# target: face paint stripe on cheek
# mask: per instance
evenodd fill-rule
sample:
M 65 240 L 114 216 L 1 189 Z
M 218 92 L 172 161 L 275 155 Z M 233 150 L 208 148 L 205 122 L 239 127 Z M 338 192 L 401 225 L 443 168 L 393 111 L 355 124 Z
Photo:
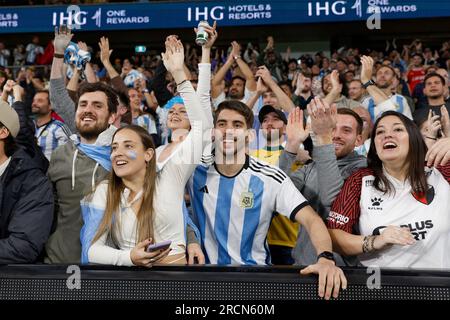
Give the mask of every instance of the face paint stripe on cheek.
M 127 155 L 130 159 L 135 160 L 137 157 L 137 155 L 135 151 L 127 151 Z

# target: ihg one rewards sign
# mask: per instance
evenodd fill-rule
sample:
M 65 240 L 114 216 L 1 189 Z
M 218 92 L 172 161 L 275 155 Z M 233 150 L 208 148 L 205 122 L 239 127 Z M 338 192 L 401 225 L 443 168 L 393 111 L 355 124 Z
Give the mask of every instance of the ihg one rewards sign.
M 450 16 L 450 1 L 436 0 L 341 0 L 337 1 L 315 0 L 305 0 L 239 1 L 232 0 L 228 1 L 199 1 L 193 2 L 183 1 L 171 3 L 142 3 L 65 6 L 0 7 L 0 33 L 31 32 L 51 32 L 55 26 L 62 24 L 70 25 L 74 29 L 82 31 L 143 29 L 172 28 L 190 28 L 196 25 L 200 20 L 217 20 L 221 26 L 231 26 L 314 23 L 319 22 L 362 21 L 366 20 L 375 12 L 381 13 L 381 19 L 403 19 L 441 17 Z

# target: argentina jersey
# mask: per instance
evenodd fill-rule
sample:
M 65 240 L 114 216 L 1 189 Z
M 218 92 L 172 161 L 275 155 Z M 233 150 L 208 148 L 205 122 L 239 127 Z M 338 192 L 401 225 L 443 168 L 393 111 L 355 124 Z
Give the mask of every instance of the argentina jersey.
M 206 263 L 225 265 L 233 264 L 242 265 L 261 265 L 270 264 L 270 256 L 266 241 L 268 229 L 274 212 L 281 212 L 290 218 L 294 219 L 296 213 L 308 203 L 284 172 L 276 167 L 257 160 L 247 155 L 245 164 L 239 173 L 232 177 L 223 176 L 217 170 L 215 164 L 208 165 L 204 163 L 196 168 L 189 182 L 189 189 L 193 211 L 193 219 L 199 228 L 202 246 L 206 259 Z
M 61 145 L 65 144 L 68 140 L 70 135 L 70 131 L 65 124 L 57 120 L 52 119 L 49 123 L 40 127 L 36 128 L 35 136 L 37 140 L 37 143 L 46 157 L 50 162 L 52 152 Z
M 133 125 L 137 125 L 143 128 L 150 134 L 157 134 L 157 130 L 156 123 L 152 116 L 148 114 L 144 114 L 132 120 Z
M 366 107 L 370 115 L 372 122 L 375 122 L 378 117 L 384 112 L 389 111 L 395 111 L 401 113 L 410 119 L 412 119 L 412 115 L 411 110 L 407 101 L 406 98 L 401 95 L 395 94 L 390 97 L 390 103 L 386 103 L 387 100 L 377 105 L 375 105 L 374 99 L 370 96 L 363 100 L 362 103 L 363 106 Z

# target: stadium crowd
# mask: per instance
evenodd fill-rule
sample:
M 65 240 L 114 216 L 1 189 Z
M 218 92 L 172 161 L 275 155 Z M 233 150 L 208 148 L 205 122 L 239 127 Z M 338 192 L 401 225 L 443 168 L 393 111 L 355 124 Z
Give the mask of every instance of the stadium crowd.
M 92 263 L 151 267 L 154 263 L 263 264 L 308 265 L 301 273 L 319 273 L 319 294 L 328 298 L 346 286 L 346 279 L 339 265 L 450 269 L 450 184 L 450 107 L 449 92 L 450 47 L 447 41 L 440 48 L 430 48 L 417 39 L 401 47 L 389 40 L 384 51 L 369 51 L 363 48 L 339 48 L 329 56 L 323 53 L 294 57 L 289 50 L 281 55 L 271 35 L 265 45 L 248 44 L 245 48 L 234 40 L 227 49 L 213 46 L 219 34 L 215 25 L 206 29 L 209 39 L 201 46 L 182 42 L 173 34 L 162 40 L 163 53 L 111 60 L 112 52 L 108 38 L 101 37 L 97 45 L 89 46 L 63 25 L 56 30 L 54 40 L 44 49 L 35 36 L 30 44 L 9 49 L 0 42 L 0 264 L 23 263 Z M 170 239 L 170 246 L 153 251 L 150 245 Z

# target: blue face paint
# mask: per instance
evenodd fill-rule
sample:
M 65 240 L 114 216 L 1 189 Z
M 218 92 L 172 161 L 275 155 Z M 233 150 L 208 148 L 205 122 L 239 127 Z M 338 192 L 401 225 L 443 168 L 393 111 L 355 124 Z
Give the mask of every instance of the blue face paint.
M 130 159 L 135 160 L 137 157 L 137 155 L 135 151 L 127 151 L 127 155 Z

